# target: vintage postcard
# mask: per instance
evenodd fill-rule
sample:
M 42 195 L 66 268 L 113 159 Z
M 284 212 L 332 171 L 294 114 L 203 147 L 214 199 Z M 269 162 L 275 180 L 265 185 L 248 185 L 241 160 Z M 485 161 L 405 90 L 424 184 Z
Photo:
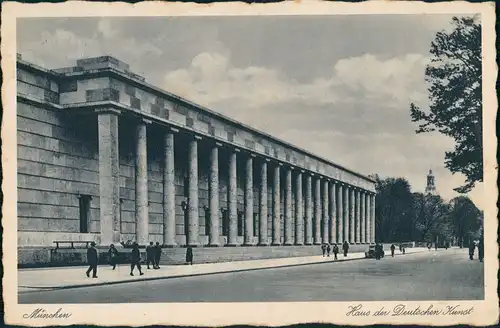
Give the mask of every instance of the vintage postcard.
M 495 121 L 497 113 L 494 4 L 393 2 L 340 3 L 307 1 L 270 4 L 216 3 L 210 5 L 151 2 L 141 4 L 74 2 L 55 4 L 2 3 L 3 120 L 2 125 L 3 204 L 4 298 L 7 323 L 31 326 L 87 324 L 110 326 L 151 324 L 217 326 L 240 324 L 274 326 L 303 323 L 368 324 L 487 325 L 498 322 L 497 174 Z

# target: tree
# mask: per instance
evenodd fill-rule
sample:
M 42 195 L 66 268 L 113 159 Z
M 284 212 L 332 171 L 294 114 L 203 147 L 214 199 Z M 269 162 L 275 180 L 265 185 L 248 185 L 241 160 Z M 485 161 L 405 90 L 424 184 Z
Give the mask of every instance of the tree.
M 414 204 L 413 202 L 415 217 L 415 227 L 418 232 L 418 241 L 435 242 L 437 238 L 442 241 L 450 239 L 452 232 L 449 213 L 449 205 L 443 201 L 443 199 L 439 196 L 429 195 L 425 195 L 421 193 L 414 193 L 413 196 Z
M 410 184 L 405 178 L 387 178 L 383 180 L 377 177 L 375 178 L 377 191 L 376 202 L 376 220 L 375 224 L 377 241 L 394 242 L 408 241 L 412 239 L 414 226 L 412 213 L 413 205 L 413 201 Z
M 445 166 L 453 173 L 463 173 L 466 177 L 465 185 L 454 189 L 460 193 L 465 193 L 471 190 L 477 182 L 483 182 L 482 125 L 482 78 L 481 55 L 481 27 L 473 17 L 453 17 L 454 30 L 450 32 L 442 31 L 437 33 L 430 50 L 432 56 L 430 64 L 426 68 L 425 79 L 428 84 L 429 98 L 429 112 L 424 112 L 413 102 L 410 106 L 411 120 L 419 125 L 416 134 L 437 131 L 455 139 L 456 144 L 454 150 L 445 154 Z
M 467 246 L 469 241 L 477 239 L 480 237 L 480 233 L 482 214 L 481 212 L 469 198 L 464 196 L 460 196 L 451 200 L 451 219 L 453 226 L 453 234 L 461 246 L 464 242 Z

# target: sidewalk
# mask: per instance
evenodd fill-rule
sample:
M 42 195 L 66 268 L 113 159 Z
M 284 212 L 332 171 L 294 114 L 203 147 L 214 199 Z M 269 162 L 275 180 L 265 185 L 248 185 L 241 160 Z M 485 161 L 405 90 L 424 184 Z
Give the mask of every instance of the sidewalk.
M 98 270 L 98 279 L 87 278 L 85 272 L 88 267 L 75 267 L 28 269 L 18 269 L 18 292 L 23 293 L 32 291 L 73 288 L 124 283 L 142 281 L 174 278 L 221 273 L 266 269 L 283 267 L 325 263 L 334 261 L 332 255 L 330 257 L 316 256 L 242 261 L 187 265 L 163 266 L 157 270 L 147 270 L 145 265 L 142 265 L 142 270 L 145 274 L 141 277 L 136 269 L 135 276 L 130 276 L 130 266 L 126 264 L 119 265 L 114 271 L 109 265 L 99 265 Z M 340 253 L 336 262 L 365 259 L 364 253 L 351 253 L 346 258 Z M 422 252 L 425 248 L 406 249 L 406 254 Z M 395 255 L 402 255 L 397 249 Z M 386 257 L 391 255 L 386 251 Z

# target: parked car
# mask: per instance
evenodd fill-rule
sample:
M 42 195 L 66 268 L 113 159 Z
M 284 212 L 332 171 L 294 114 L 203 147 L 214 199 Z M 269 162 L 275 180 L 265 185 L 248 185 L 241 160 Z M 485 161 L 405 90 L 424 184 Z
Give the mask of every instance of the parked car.
M 376 245 L 369 245 L 369 247 L 367 251 L 365 253 L 365 258 L 375 258 L 375 249 Z M 383 258 L 385 254 L 384 250 L 382 248 L 381 258 Z

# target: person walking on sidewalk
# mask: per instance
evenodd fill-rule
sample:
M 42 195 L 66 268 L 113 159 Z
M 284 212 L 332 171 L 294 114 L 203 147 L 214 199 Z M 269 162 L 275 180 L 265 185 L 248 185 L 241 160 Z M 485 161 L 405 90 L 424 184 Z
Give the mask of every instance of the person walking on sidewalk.
M 99 254 L 96 248 L 96 244 L 95 242 L 91 242 L 91 247 L 87 249 L 87 259 L 89 266 L 88 270 L 86 272 L 87 277 L 90 277 L 90 273 L 92 270 L 92 278 L 98 278 L 97 274 L 97 270 Z
M 478 245 L 478 253 L 479 261 L 482 262 L 483 262 L 484 256 L 484 241 L 482 240 L 481 239 Z
M 335 243 L 333 247 L 334 260 L 335 260 L 339 259 L 337 257 L 337 255 L 339 251 L 339 249 L 336 243 Z
M 111 244 L 109 249 L 108 252 L 109 259 L 109 263 L 112 267 L 112 270 L 115 270 L 117 264 L 118 256 L 118 252 L 114 245 L 115 244 Z
M 395 246 L 393 243 L 390 248 L 391 250 L 391 256 L 394 257 L 395 250 Z M 401 251 L 401 248 L 400 249 Z
M 131 269 L 130 276 L 134 276 L 133 272 L 136 266 L 141 276 L 144 274 L 141 270 L 141 266 L 140 264 L 141 258 L 140 254 L 139 245 L 136 243 L 138 242 L 134 242 L 131 254 Z
M 347 257 L 348 252 L 349 248 L 349 245 L 347 241 L 348 240 L 344 241 L 343 246 L 343 251 L 344 257 Z
M 331 247 L 330 244 L 328 244 L 326 245 L 327 257 L 331 257 L 330 256 Z
M 323 257 L 325 257 L 326 251 L 326 245 L 324 244 L 322 244 L 321 247 Z
M 160 268 L 159 265 L 162 252 L 162 250 L 161 246 L 159 242 L 156 242 L 156 244 L 154 248 L 154 267 L 155 269 L 159 269 Z
M 473 260 L 475 248 L 475 244 L 472 242 L 469 247 L 469 256 L 470 260 Z
M 154 247 L 153 242 L 149 242 L 151 243 L 146 247 L 146 259 L 147 269 L 150 269 L 150 263 L 153 267 L 154 268 L 155 266 L 155 260 L 154 262 L 155 255 L 155 251 Z
M 193 251 L 191 246 L 188 246 L 186 252 L 186 263 L 189 263 L 191 266 L 193 263 Z

